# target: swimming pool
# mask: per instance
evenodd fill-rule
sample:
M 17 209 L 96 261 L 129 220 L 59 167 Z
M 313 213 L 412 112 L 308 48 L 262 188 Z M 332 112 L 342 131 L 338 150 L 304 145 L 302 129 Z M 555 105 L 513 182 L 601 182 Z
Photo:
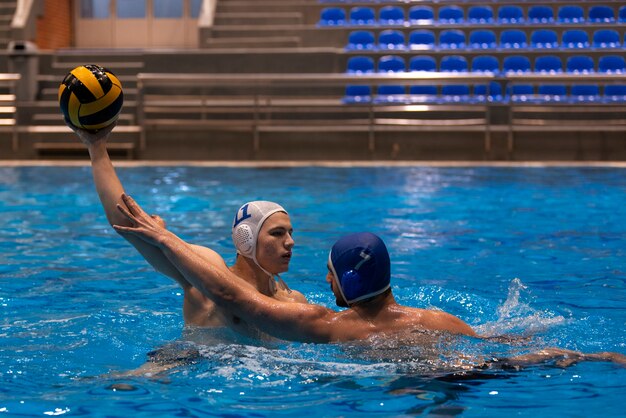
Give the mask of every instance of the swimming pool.
M 583 363 L 564 369 L 544 365 L 517 371 L 493 371 L 463 377 L 448 374 L 444 366 L 457 350 L 486 355 L 555 346 L 585 351 L 626 351 L 626 256 L 624 215 L 625 170 L 613 168 L 427 167 L 309 168 L 224 168 L 179 166 L 122 168 L 118 170 L 128 192 L 149 211 L 164 216 L 170 228 L 185 239 L 213 247 L 231 263 L 234 253 L 229 235 L 232 216 L 242 202 L 260 198 L 278 201 L 291 213 L 297 247 L 286 281 L 316 303 L 334 305 L 325 279 L 327 250 L 342 233 L 366 230 L 376 232 L 387 242 L 392 256 L 392 283 L 398 302 L 418 307 L 438 307 L 459 316 L 483 333 L 533 335 L 522 347 L 468 342 L 452 347 L 443 345 L 439 363 L 420 361 L 419 347 L 385 347 L 378 359 L 353 346 L 280 343 L 261 345 L 213 332 L 193 337 L 203 357 L 198 361 L 175 369 L 158 379 L 112 375 L 142 366 L 149 351 L 182 339 L 181 293 L 175 284 L 152 270 L 106 223 L 87 167 L 0 167 L 0 412 L 16 416 L 64 415 L 113 416 L 355 416 L 367 413 L 381 416 L 430 415 L 489 416 L 617 416 L 623 414 L 626 369 L 609 363 Z

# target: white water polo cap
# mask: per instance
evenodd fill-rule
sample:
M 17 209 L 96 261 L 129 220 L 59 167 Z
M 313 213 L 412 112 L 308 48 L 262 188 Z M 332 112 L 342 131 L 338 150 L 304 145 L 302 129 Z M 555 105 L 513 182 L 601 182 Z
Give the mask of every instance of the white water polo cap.
M 256 250 L 259 233 L 264 222 L 273 214 L 279 212 L 288 213 L 283 207 L 273 202 L 267 201 L 253 201 L 244 204 L 240 207 L 235 216 L 232 228 L 232 235 L 233 241 L 238 253 L 252 259 L 259 268 L 269 275 L 274 285 L 273 275 L 262 267 L 258 262 L 256 256 Z M 277 275 L 282 286 L 287 290 L 289 289 L 280 276 Z
M 277 212 L 282 212 L 287 213 L 283 207 L 273 202 L 265 201 L 254 201 L 243 204 L 236 213 L 232 229 L 232 236 L 237 252 L 256 261 L 256 247 L 259 232 L 264 222 L 273 214 Z

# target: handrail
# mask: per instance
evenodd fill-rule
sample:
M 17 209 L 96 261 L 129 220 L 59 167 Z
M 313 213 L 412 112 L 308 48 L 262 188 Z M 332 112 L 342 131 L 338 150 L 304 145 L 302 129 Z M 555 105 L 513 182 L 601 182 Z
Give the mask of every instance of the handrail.
M 428 85 L 434 82 L 438 84 L 479 83 L 484 83 L 496 78 L 493 73 L 483 73 L 479 74 L 467 72 L 463 73 L 419 72 L 406 72 L 404 73 L 372 74 L 357 75 L 344 73 L 278 74 L 237 74 L 233 75 L 219 74 L 178 74 L 138 73 L 137 78 L 139 87 L 168 85 L 167 86 L 275 86 L 337 86 L 355 83 L 395 84 L 399 82 L 408 85 Z
M 498 81 L 503 83 L 505 88 L 514 84 L 562 83 L 567 85 L 591 83 L 606 84 L 626 84 L 626 74 L 614 74 L 594 73 L 581 75 L 568 73 L 552 74 L 527 73 L 521 74 L 510 72 L 502 74 L 465 72 L 459 73 L 425 72 L 384 73 L 358 74 L 341 73 L 321 74 L 177 74 L 138 73 L 138 82 L 138 107 L 140 124 L 143 125 L 144 119 L 146 91 L 150 88 L 161 88 L 196 87 L 202 99 L 199 106 L 203 107 L 212 105 L 204 99 L 209 95 L 206 89 L 216 87 L 246 87 L 247 95 L 254 99 L 251 106 L 254 117 L 253 130 L 253 141 L 255 151 L 259 146 L 259 133 L 261 128 L 259 115 L 263 112 L 272 112 L 273 94 L 266 89 L 274 87 L 303 87 L 311 91 L 318 87 L 341 86 L 352 84 L 382 85 L 387 84 L 418 85 L 447 85 L 463 83 L 489 85 L 489 81 Z M 512 113 L 523 105 L 563 107 L 565 105 L 577 106 L 582 111 L 589 108 L 590 103 L 522 102 L 481 102 L 459 107 L 465 103 L 433 105 L 383 104 L 379 106 L 373 100 L 356 106 L 369 113 L 369 120 L 370 150 L 374 149 L 373 135 L 379 124 L 375 114 L 380 111 L 427 111 L 434 110 L 447 111 L 453 108 L 442 108 L 456 105 L 457 110 L 467 111 L 468 106 L 472 112 L 485 112 L 482 118 L 485 132 L 485 152 L 491 152 L 491 132 L 495 129 L 491 117 L 491 106 L 500 104 L 507 107 L 509 115 L 507 124 L 509 153 L 513 150 L 513 126 Z M 596 104 L 607 105 L 616 113 L 626 105 L 621 102 Z M 141 142 L 141 149 L 145 148 L 145 134 Z M 345 109 L 354 109 L 352 105 L 343 105 Z M 311 96 L 302 95 L 304 102 Z M 337 96 L 337 105 L 341 105 L 341 100 Z M 473 119 L 475 127 L 477 119 Z
M 565 73 L 557 73 L 553 74 L 543 73 L 537 73 L 521 74 L 509 72 L 504 75 L 504 80 L 509 84 L 536 84 L 540 83 L 547 84 L 564 84 L 568 85 L 593 83 L 606 84 L 622 84 L 626 83 L 626 73 L 589 73 L 585 74 Z
M 9 87 L 14 87 L 15 83 L 16 83 L 21 79 L 21 75 L 16 73 L 0 73 L 0 83 L 2 83 L 11 86 Z
M 198 21 L 198 26 L 201 28 L 210 28 L 214 25 L 215 13 L 217 5 L 217 0 L 203 0 Z
M 14 98 L 15 95 L 17 84 L 21 78 L 21 75 L 16 73 L 0 73 L 0 87 L 8 87 L 11 94 Z M 12 128 L 12 150 L 17 152 L 18 146 L 18 130 L 17 123 L 13 123 Z M 17 114 L 18 108 L 14 105 L 13 110 L 15 122 L 17 122 Z
M 37 16 L 41 13 L 43 6 L 43 1 L 27 0 L 18 0 L 17 3 L 15 12 L 10 26 L 12 39 L 17 40 L 31 40 L 35 38 L 37 27 Z

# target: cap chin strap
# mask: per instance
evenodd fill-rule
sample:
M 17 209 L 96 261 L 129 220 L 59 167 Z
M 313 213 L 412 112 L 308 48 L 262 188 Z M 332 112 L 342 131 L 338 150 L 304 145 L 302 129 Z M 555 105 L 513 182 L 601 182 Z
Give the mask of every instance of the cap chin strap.
M 332 248 L 330 254 L 329 252 L 328 263 L 328 267 L 330 268 L 333 278 L 341 296 L 346 305 L 350 306 L 350 304 L 347 299 L 343 291 L 343 289 L 340 282 L 333 264 L 332 261 Z
M 276 281 L 274 277 L 275 275 L 278 279 L 278 282 L 281 288 L 289 293 L 293 292 L 279 274 L 274 275 L 266 270 L 257 262 L 256 257 L 254 257 L 253 260 L 258 267 L 265 273 L 269 276 L 269 286 L 272 293 L 276 293 L 277 289 L 276 285 Z

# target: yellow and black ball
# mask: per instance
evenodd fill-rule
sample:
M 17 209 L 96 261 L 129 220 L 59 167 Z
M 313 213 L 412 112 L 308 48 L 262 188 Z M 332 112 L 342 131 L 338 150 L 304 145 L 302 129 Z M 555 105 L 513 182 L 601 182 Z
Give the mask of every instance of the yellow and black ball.
M 119 116 L 123 102 L 123 93 L 121 83 L 117 77 L 110 71 L 97 65 L 89 64 L 77 67 L 67 74 L 59 87 L 58 98 L 61 110 L 67 122 L 76 127 L 95 132 L 108 126 L 116 121 Z

